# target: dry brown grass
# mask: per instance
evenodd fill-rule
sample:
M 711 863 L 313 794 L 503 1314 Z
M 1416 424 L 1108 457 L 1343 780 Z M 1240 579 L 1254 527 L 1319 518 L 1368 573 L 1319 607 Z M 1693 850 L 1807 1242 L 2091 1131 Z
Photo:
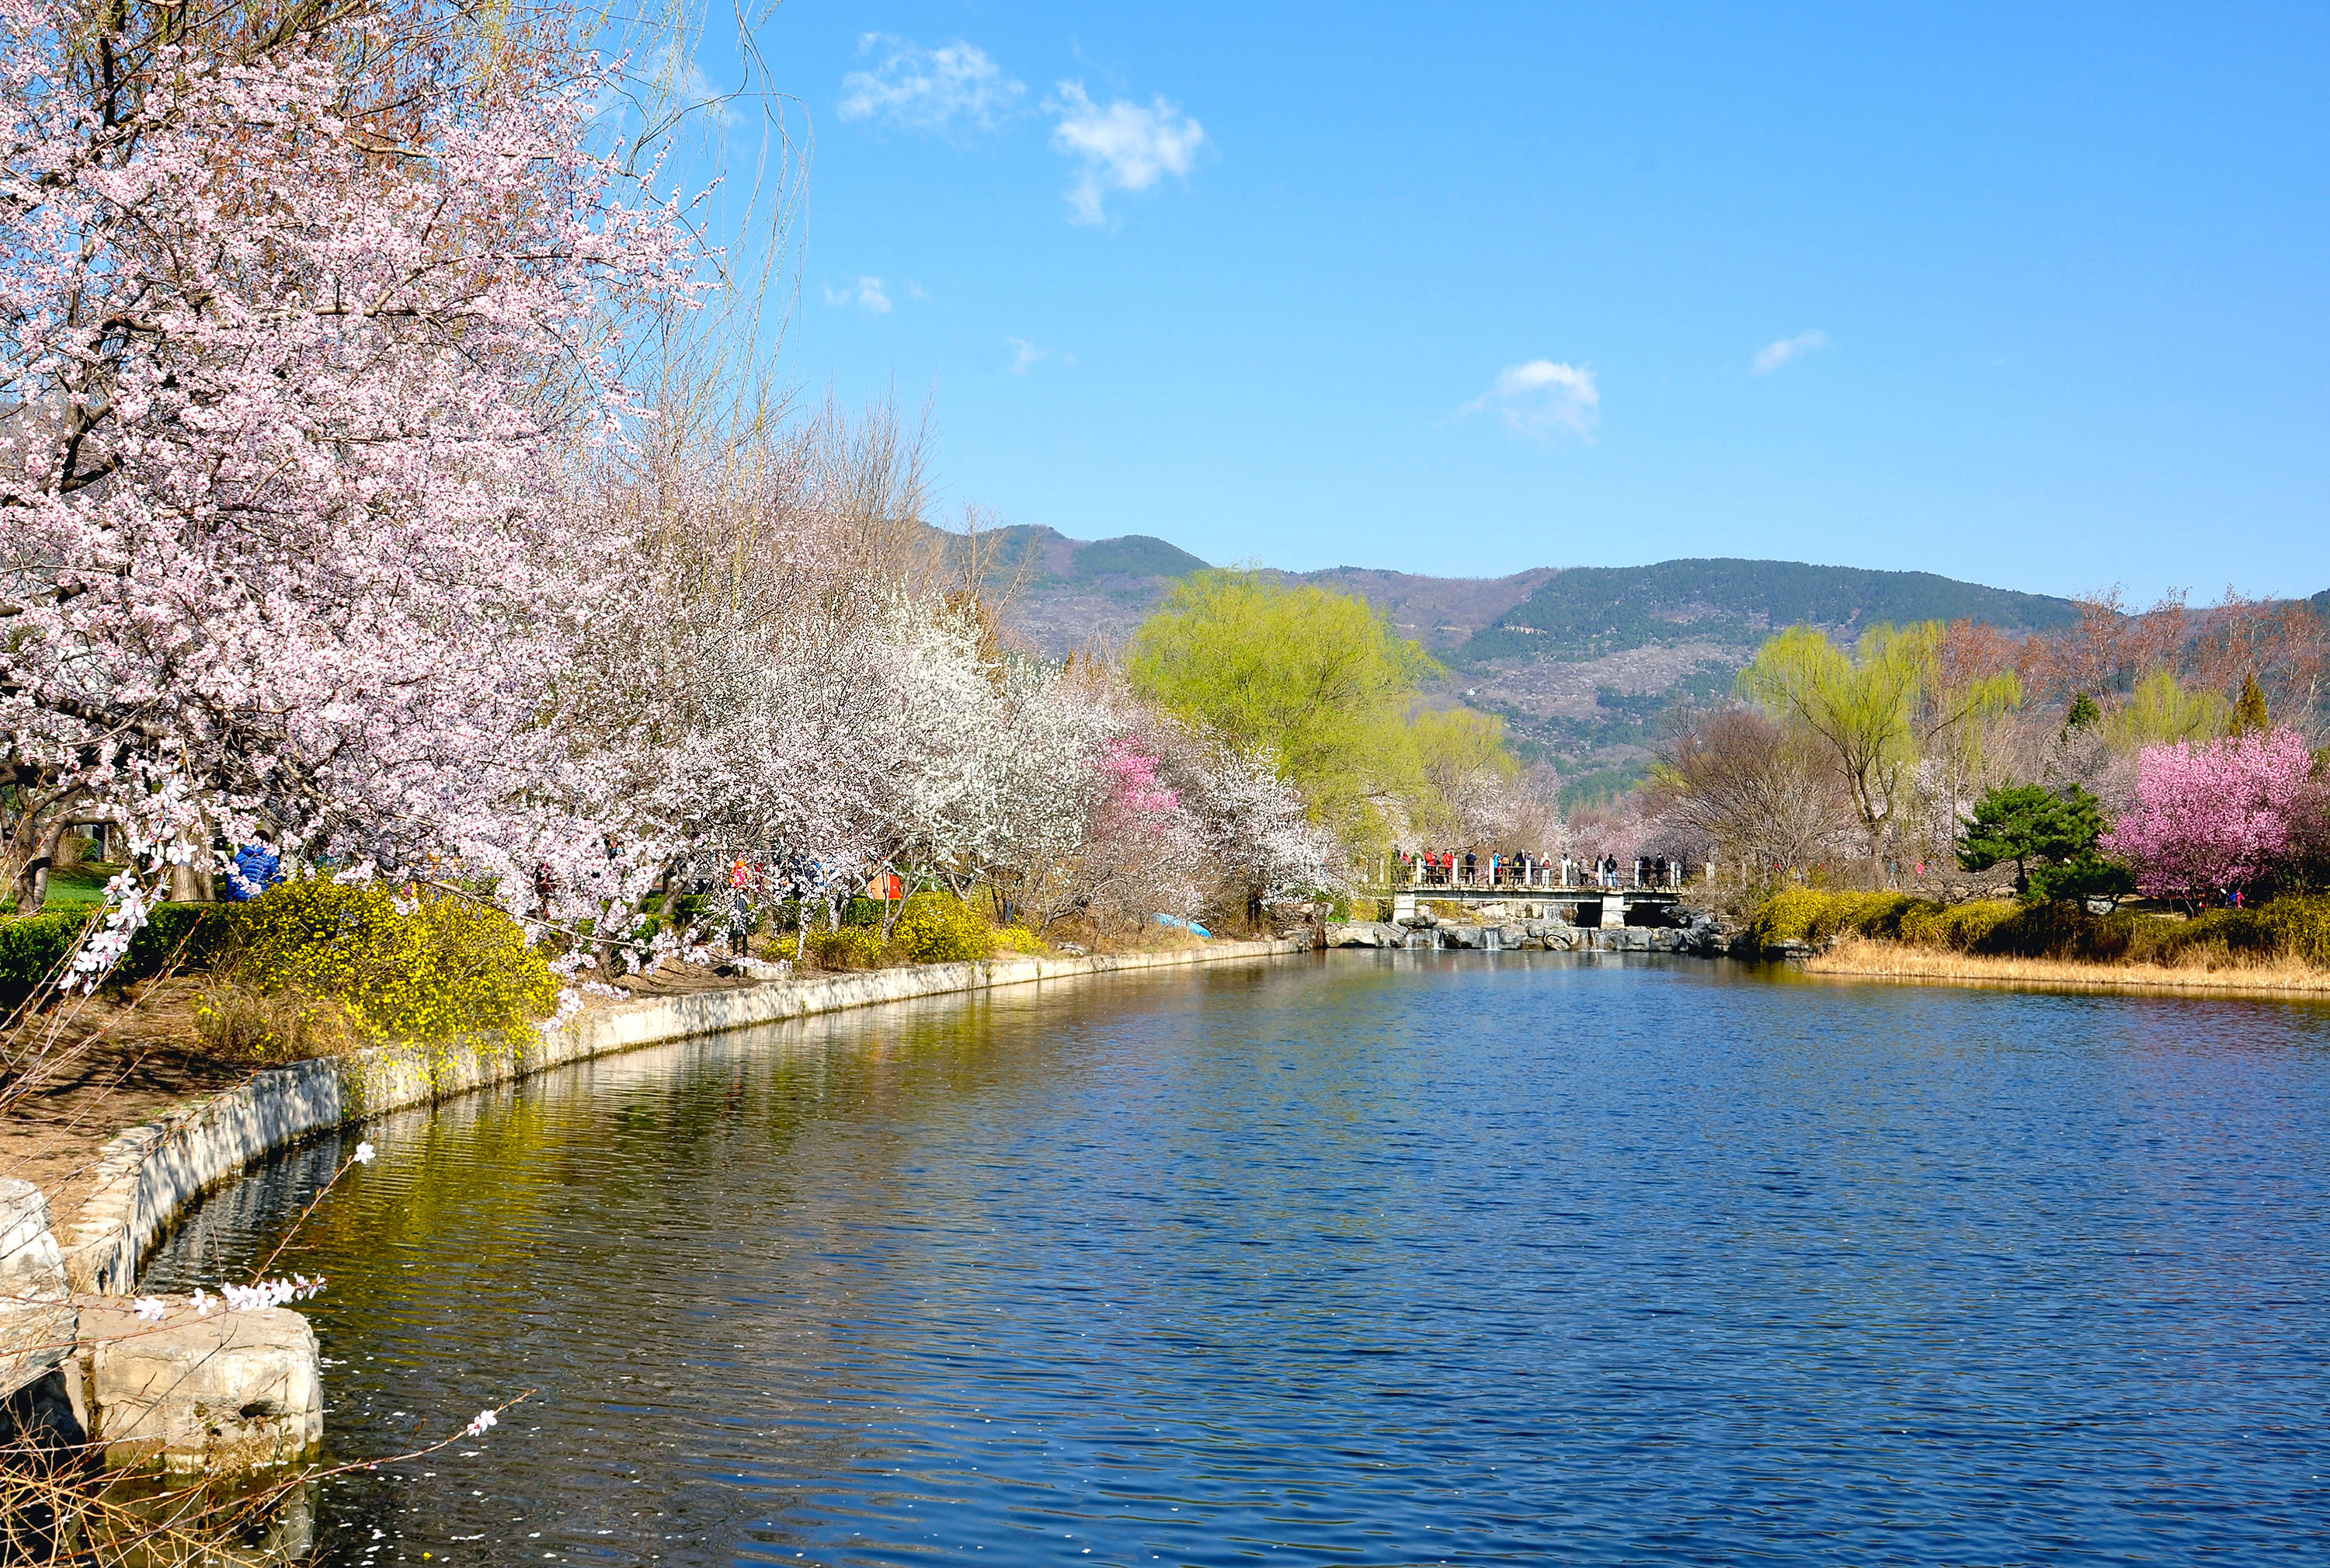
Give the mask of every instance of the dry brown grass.
M 1094 952 L 1111 954 L 1131 954 L 1189 949 L 1205 947 L 1208 940 L 1186 930 L 1151 925 L 1097 933 L 1085 944 Z
M 2330 995 L 2330 973 L 2287 958 L 2252 960 L 2220 949 L 2195 953 L 2192 961 L 2170 966 L 1971 955 L 1949 950 L 1846 936 L 1804 963 L 1808 974 L 1918 983 L 2029 986 L 2238 995 Z

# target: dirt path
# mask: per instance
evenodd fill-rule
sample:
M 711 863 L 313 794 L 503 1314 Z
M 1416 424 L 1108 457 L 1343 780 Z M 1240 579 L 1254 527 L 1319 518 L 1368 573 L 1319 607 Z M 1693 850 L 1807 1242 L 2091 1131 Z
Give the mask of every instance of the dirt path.
M 192 1027 L 193 981 L 180 978 L 147 987 L 128 1006 L 91 1002 L 72 1018 L 29 1093 L 13 1100 L 0 1124 L 0 1175 L 30 1180 L 48 1195 L 53 1223 L 68 1222 L 88 1194 L 99 1152 L 119 1131 L 154 1118 L 186 1099 L 231 1088 L 260 1069 L 261 1063 L 223 1060 L 207 1053 Z

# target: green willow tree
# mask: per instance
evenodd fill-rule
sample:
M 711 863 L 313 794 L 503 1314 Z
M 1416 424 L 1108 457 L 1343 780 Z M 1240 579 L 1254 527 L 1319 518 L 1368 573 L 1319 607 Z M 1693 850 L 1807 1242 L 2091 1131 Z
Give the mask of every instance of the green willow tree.
M 1415 713 L 1408 726 L 1424 790 L 1410 812 L 1411 826 L 1429 839 L 1470 843 L 1494 830 L 1503 791 L 1520 774 L 1520 766 L 1504 744 L 1504 720 L 1467 707 Z
M 1383 806 L 1397 798 L 1413 798 L 1424 783 L 1410 718 L 1422 680 L 1441 666 L 1361 599 L 1308 585 L 1291 585 L 1261 571 L 1208 570 L 1184 578 L 1134 636 L 1124 658 L 1127 675 L 1142 696 L 1170 711 L 1276 755 L 1282 777 L 1303 792 L 1314 818 L 1332 827 L 1354 848 L 1378 845 L 1384 840 Z
M 1991 675 L 1954 675 L 1941 656 L 1946 630 L 1937 621 L 1900 628 L 1881 625 L 1871 628 L 1850 650 L 1816 628 L 1797 626 L 1769 638 L 1738 678 L 1739 693 L 1813 737 L 1835 768 L 1862 827 L 1872 863 L 1882 862 L 1897 819 L 1909 800 L 1919 759 L 1934 749 L 1968 746 L 1975 722 L 2020 704 L 2021 681 L 2010 669 Z
M 2126 702 L 2106 721 L 2106 732 L 2114 750 L 2134 751 L 2148 745 L 2213 740 L 2228 732 L 2234 721 L 2234 710 L 2221 693 L 2210 690 L 2186 691 L 2170 670 L 2157 669 L 2137 683 Z

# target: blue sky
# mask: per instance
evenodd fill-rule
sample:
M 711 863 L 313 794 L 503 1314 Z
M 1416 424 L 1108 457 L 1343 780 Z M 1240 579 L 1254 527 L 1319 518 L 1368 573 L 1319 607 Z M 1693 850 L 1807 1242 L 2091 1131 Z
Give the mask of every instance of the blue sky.
M 806 392 L 931 404 L 947 496 L 1083 538 L 1153 533 L 1217 562 L 1377 566 L 1454 575 L 1723 553 L 1928 571 L 2026 590 L 2312 593 L 2330 585 L 2330 7 L 1850 7 L 879 5 L 789 0 L 754 31 L 758 50 L 814 135 L 783 374 Z M 735 76 L 716 34 L 699 57 L 716 85 Z M 737 118 L 730 158 L 747 156 L 759 121 Z

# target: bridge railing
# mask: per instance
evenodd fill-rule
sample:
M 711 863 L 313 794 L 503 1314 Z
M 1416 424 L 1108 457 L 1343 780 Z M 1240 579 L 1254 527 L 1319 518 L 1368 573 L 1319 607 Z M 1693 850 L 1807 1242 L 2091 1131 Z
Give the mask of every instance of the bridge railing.
M 1531 864 L 1525 872 L 1518 866 L 1476 864 L 1470 872 L 1463 866 L 1385 865 L 1378 861 L 1369 891 L 1378 895 L 1411 892 L 1428 897 L 1435 892 L 1507 893 L 1523 896 L 1615 892 L 1681 892 L 1713 882 L 1714 865 L 1700 867 L 1671 861 L 1663 869 L 1649 860 L 1609 871 L 1581 862 Z

